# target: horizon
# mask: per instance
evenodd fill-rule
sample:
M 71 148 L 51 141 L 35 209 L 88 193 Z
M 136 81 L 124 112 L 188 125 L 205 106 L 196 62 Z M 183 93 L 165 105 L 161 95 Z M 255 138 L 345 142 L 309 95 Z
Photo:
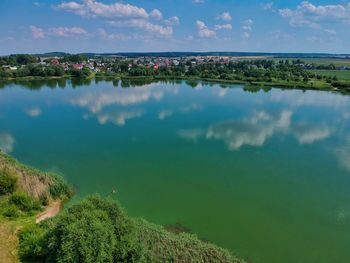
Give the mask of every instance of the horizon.
M 53 0 L 43 1 L 3 0 L 0 4 L 0 55 L 19 54 L 29 53 L 34 54 L 50 53 L 56 50 L 67 53 L 141 53 L 164 52 L 238 52 L 259 53 L 348 54 L 347 44 L 350 34 L 348 27 L 350 23 L 350 1 L 340 0 L 311 0 L 265 1 L 249 0 L 242 3 L 234 0 L 193 0 L 165 1 L 157 0 L 150 2 L 139 0 L 118 1 L 114 0 Z
M 160 54 L 175 54 L 184 55 L 186 54 L 200 56 L 230 56 L 234 57 L 247 56 L 247 57 L 257 55 L 265 56 L 282 55 L 290 55 L 292 59 L 294 54 L 298 58 L 298 54 L 310 58 L 314 56 L 318 58 L 335 56 L 336 57 L 342 58 L 342 56 L 350 57 L 350 53 L 336 53 L 314 52 L 266 52 L 244 51 L 136 51 L 108 52 L 76 52 L 54 51 L 47 51 L 49 52 L 35 53 L 16 53 L 6 54 L 0 55 L 0 56 L 23 55 L 21 54 L 35 55 L 39 56 L 42 55 L 65 54 L 76 55 L 80 54 L 83 55 L 90 54 L 99 56 L 117 55 L 147 55 L 154 56 Z

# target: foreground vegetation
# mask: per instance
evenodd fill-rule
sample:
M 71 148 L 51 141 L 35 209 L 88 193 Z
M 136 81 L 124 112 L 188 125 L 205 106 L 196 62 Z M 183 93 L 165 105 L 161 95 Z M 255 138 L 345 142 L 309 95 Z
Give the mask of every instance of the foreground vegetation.
M 0 262 L 17 262 L 18 259 L 16 251 L 18 243 L 16 235 L 21 228 L 26 225 L 35 223 L 36 215 L 42 211 L 54 201 L 59 200 L 63 201 L 69 198 L 72 194 L 72 188 L 60 177 L 53 174 L 41 172 L 35 169 L 21 164 L 14 159 L 0 151 L 0 252 Z
M 196 236 L 185 233 L 175 234 L 170 232 L 159 226 L 151 224 L 144 220 L 130 218 L 117 202 L 111 199 L 104 199 L 98 196 L 92 196 L 67 209 L 58 216 L 39 225 L 32 225 L 23 230 L 20 235 L 20 247 L 19 252 L 21 257 L 49 262 L 84 262 L 88 263 L 107 262 L 212 262 L 244 262 L 232 256 L 228 251 L 199 240 Z
M 176 230 L 167 230 L 161 226 L 152 224 L 142 219 L 130 218 L 118 202 L 110 198 L 103 198 L 97 195 L 91 196 L 62 211 L 55 217 L 36 223 L 37 214 L 55 200 L 65 200 L 71 197 L 72 189 L 64 180 L 56 175 L 41 172 L 21 164 L 14 159 L 0 152 L 0 255 L 0 262 L 57 262 L 72 263 L 82 262 L 86 263 L 111 262 L 219 262 L 245 262 L 234 256 L 229 252 L 212 244 L 200 240 L 194 235 Z

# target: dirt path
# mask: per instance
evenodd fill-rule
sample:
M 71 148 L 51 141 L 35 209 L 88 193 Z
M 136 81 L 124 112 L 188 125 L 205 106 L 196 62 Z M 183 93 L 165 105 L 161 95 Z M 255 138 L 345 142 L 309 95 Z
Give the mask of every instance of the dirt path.
M 47 206 L 43 212 L 39 214 L 36 220 L 36 223 L 40 223 L 42 221 L 55 216 L 59 213 L 61 206 L 61 201 L 59 200 L 55 201 L 54 201 L 48 206 Z

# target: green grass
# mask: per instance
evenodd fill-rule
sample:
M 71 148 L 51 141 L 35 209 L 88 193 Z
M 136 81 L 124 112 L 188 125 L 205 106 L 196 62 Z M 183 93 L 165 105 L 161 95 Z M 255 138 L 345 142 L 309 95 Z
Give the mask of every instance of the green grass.
M 42 210 L 42 205 L 48 204 L 42 201 L 49 201 L 49 199 L 65 199 L 70 197 L 72 193 L 71 187 L 59 176 L 49 173 L 45 173 L 31 167 L 22 164 L 13 158 L 5 154 L 0 152 L 0 173 L 2 177 L 0 188 L 9 191 L 2 191 L 3 195 L 0 195 L 0 263 L 14 263 L 19 262 L 17 254 L 18 242 L 17 233 L 24 227 L 35 224 L 36 215 Z M 13 189 L 8 187 L 8 180 L 6 180 L 6 174 L 9 174 L 15 178 L 16 185 Z
M 315 74 L 317 74 L 323 76 L 331 76 L 331 77 L 335 76 L 340 80 L 350 80 L 350 70 L 308 70 L 311 72 Z
M 333 64 L 338 67 L 345 66 L 349 66 L 350 68 L 350 59 L 346 59 L 328 58 L 299 58 L 295 57 L 297 58 L 270 58 L 275 61 L 284 60 L 297 60 L 299 59 L 304 62 L 309 64 L 322 65 L 326 65 Z

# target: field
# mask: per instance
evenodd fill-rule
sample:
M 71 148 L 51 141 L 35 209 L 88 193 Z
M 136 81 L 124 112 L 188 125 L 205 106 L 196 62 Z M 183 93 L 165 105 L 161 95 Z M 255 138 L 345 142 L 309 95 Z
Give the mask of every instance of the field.
M 331 77 L 335 76 L 340 80 L 350 80 L 350 70 L 311 70 L 309 71 L 319 75 L 324 76 L 331 76 Z

